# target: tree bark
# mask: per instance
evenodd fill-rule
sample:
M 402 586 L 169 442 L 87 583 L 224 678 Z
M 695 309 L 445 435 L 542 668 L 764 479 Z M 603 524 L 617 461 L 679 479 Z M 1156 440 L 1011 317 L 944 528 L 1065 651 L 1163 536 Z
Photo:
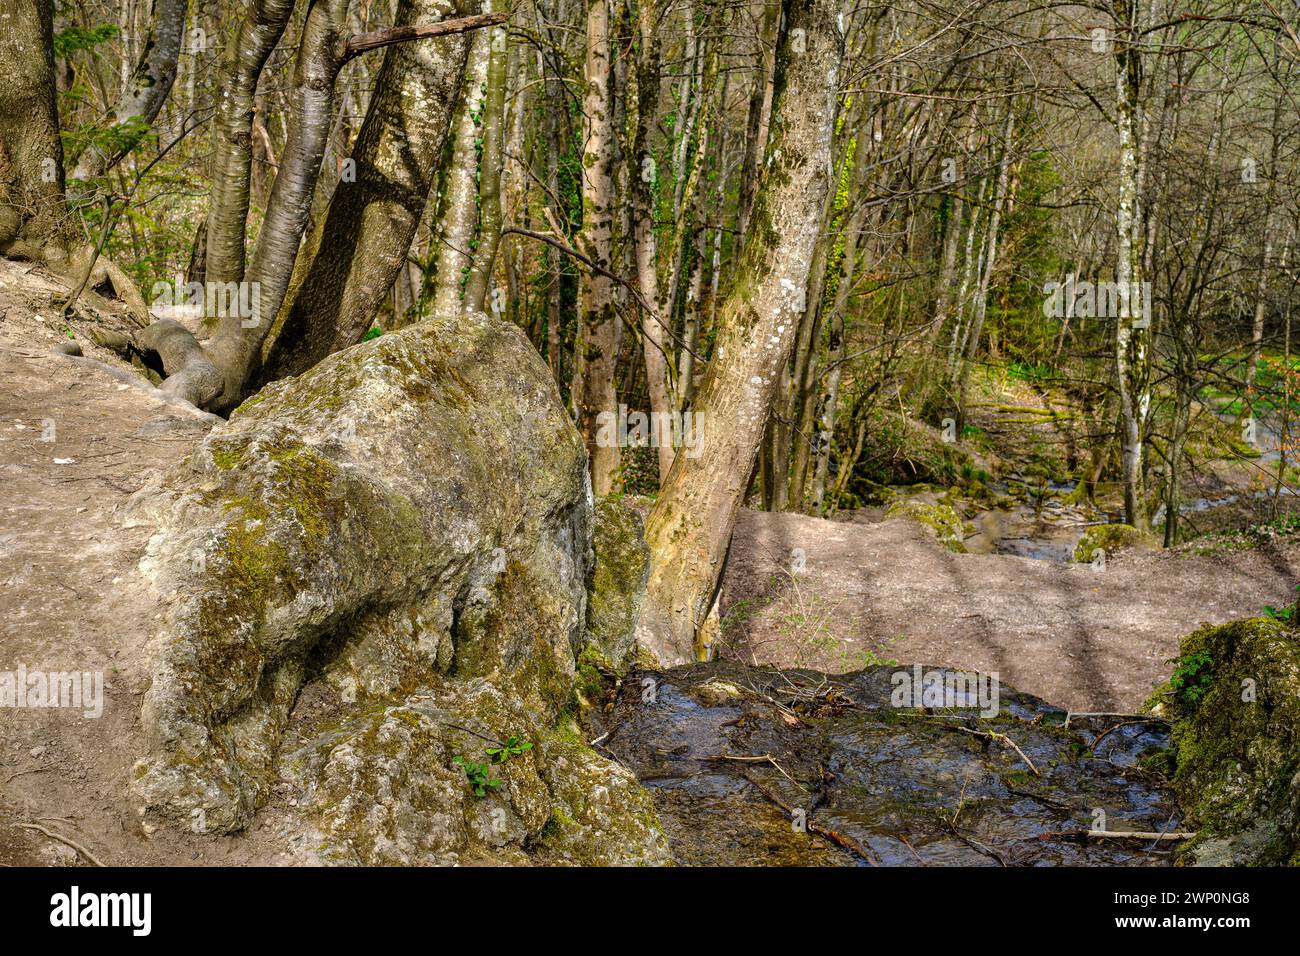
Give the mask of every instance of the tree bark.
M 437 159 L 441 153 L 465 68 L 468 37 L 462 33 L 388 47 L 376 80 L 376 90 L 354 146 L 355 182 L 341 181 L 335 189 L 325 216 L 313 227 L 301 254 L 284 304 L 263 353 L 262 383 L 306 370 L 328 354 L 358 342 L 369 328 L 405 259 L 427 199 Z M 398 9 L 398 24 L 434 21 L 468 13 L 458 0 L 403 0 Z
M 776 61 L 772 123 L 764 172 L 751 217 L 751 233 L 735 281 L 718 320 L 716 352 L 694 406 L 705 427 L 697 452 L 679 455 L 646 524 L 653 568 L 638 631 L 638 642 L 665 664 L 681 663 L 707 651 L 695 646 L 697 630 L 714 604 L 720 574 L 782 366 L 789 361 L 831 174 L 831 147 L 836 111 L 836 91 L 844 52 L 843 11 L 836 0 L 784 0 L 785 26 L 780 33 Z
M 217 317 L 218 327 L 207 348 L 225 378 L 222 395 L 214 407 L 231 409 L 241 401 L 244 385 L 257 371 L 262 345 L 285 297 L 309 217 L 314 191 L 331 131 L 335 83 L 343 62 L 347 0 L 314 0 L 306 16 L 293 74 L 289 131 L 256 246 L 246 277 L 254 286 L 255 315 L 249 316 L 237 311 Z
M 1125 522 L 1143 531 L 1148 524 L 1141 493 L 1144 431 L 1150 404 L 1150 329 L 1142 326 L 1140 310 L 1133 309 L 1127 290 L 1141 289 L 1143 277 L 1143 230 L 1140 205 L 1141 168 L 1138 135 L 1140 128 L 1141 53 L 1138 44 L 1138 0 L 1114 0 L 1118 31 L 1115 44 L 1116 72 L 1116 120 L 1120 153 L 1118 204 L 1116 213 L 1117 245 L 1116 284 L 1120 303 L 1128 305 L 1116 319 L 1115 367 L 1120 406 L 1121 450 Z
M 479 188 L 479 231 L 466 284 L 464 302 L 466 311 L 482 311 L 491 286 L 491 280 L 502 228 L 501 172 L 504 162 L 503 147 L 505 116 L 505 97 L 508 80 L 507 31 L 503 26 L 489 31 L 490 49 L 482 124 Z M 494 312 L 505 312 L 502 301 Z
M 53 49 L 53 0 L 1 0 L 4 28 L 0 30 L 0 253 L 10 256 L 49 261 L 54 267 L 66 266 L 72 237 L 64 195 L 64 166 L 55 96 Z
M 475 239 L 478 227 L 478 159 L 476 146 L 480 133 L 480 117 L 491 56 L 491 38 L 486 31 L 476 34 L 470 43 L 464 81 L 455 120 L 449 161 L 443 177 L 436 254 L 436 265 L 431 313 L 437 315 L 455 315 L 463 310 L 465 287 L 472 265 Z
M 223 58 L 223 74 L 227 79 L 221 91 L 214 123 L 211 200 L 208 223 L 207 281 L 226 283 L 243 281 L 245 268 L 245 239 L 250 197 L 252 129 L 257 85 L 265 63 L 279 41 L 294 7 L 294 0 L 249 0 L 242 25 Z
M 607 495 L 616 487 L 620 469 L 620 451 L 616 441 L 602 440 L 601 426 L 604 416 L 617 416 L 617 398 L 614 384 L 617 316 L 613 283 L 609 276 L 612 255 L 614 134 L 610 88 L 610 41 L 608 0 L 588 0 L 584 108 L 584 147 L 582 159 L 583 222 L 579 245 L 584 253 L 604 274 L 593 269 L 583 271 L 580 286 L 580 317 L 573 393 L 577 423 L 588 449 L 594 494 Z
M 76 161 L 74 178 L 84 181 L 102 175 L 114 166 L 144 138 L 168 97 L 175 80 L 186 20 L 188 0 L 154 0 L 150 21 L 150 30 L 142 55 L 129 83 L 123 90 L 112 111 L 112 122 L 118 129 L 112 148 L 88 147 Z

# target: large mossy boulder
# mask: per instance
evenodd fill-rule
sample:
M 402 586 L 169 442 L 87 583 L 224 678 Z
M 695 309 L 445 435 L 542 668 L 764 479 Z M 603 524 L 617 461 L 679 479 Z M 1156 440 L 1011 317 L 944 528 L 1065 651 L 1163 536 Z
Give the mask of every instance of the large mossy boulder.
M 152 681 L 142 708 L 149 753 L 135 767 L 131 791 L 146 825 L 161 822 L 222 832 L 243 828 L 275 782 L 282 730 L 304 681 L 318 675 L 346 703 L 372 707 L 393 702 L 444 676 L 485 681 L 526 711 L 539 729 L 553 725 L 572 700 L 576 655 L 584 643 L 592 506 L 583 443 L 562 407 L 550 374 L 518 328 L 482 315 L 431 320 L 332 355 L 304 376 L 274 383 L 244 404 L 140 504 L 159 526 L 142 565 L 165 607 L 151 646 Z
M 1186 860 L 1211 865 L 1300 865 L 1300 634 L 1292 626 L 1263 617 L 1203 628 L 1184 638 L 1170 680 L 1152 697 L 1151 708 L 1172 721 L 1173 784 L 1199 836 L 1185 849 Z

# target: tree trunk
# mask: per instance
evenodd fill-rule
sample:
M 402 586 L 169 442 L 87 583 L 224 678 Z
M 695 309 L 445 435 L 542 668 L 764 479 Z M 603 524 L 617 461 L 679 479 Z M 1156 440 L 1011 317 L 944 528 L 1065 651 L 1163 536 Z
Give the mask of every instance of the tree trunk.
M 222 75 L 226 77 L 220 96 L 213 128 L 214 145 L 211 174 L 212 180 L 208 227 L 207 278 L 209 282 L 229 283 L 243 281 L 245 268 L 245 238 L 250 198 L 252 127 L 257 86 L 263 67 L 282 34 L 294 7 L 294 0 L 252 0 L 237 35 L 230 43 L 223 60 Z
M 293 75 L 289 131 L 252 260 L 246 274 L 256 312 L 250 316 L 237 309 L 217 317 L 217 329 L 206 349 L 225 377 L 223 392 L 214 407 L 224 410 L 235 407 L 242 400 L 245 383 L 256 374 L 262 346 L 285 297 L 309 217 L 314 191 L 330 134 L 336 80 L 343 63 L 347 0 L 318 0 L 311 6 L 304 24 Z
M 491 280 L 502 228 L 501 170 L 504 163 L 503 146 L 505 115 L 505 99 L 508 76 L 507 29 L 503 26 L 488 31 L 490 51 L 482 125 L 479 192 L 480 228 L 465 289 L 464 306 L 467 311 L 483 311 L 485 301 L 490 294 Z M 504 312 L 504 302 L 498 301 L 498 307 L 492 310 L 497 313 Z
M 437 160 L 441 153 L 464 72 L 469 38 L 461 33 L 389 46 L 376 79 L 376 90 L 352 151 L 356 181 L 341 180 L 335 189 L 326 214 L 313 228 L 300 255 L 286 300 L 265 349 L 262 382 L 303 372 L 330 353 L 357 343 L 370 327 L 406 257 L 424 209 Z M 460 5 L 463 0 L 403 0 L 398 9 L 396 25 L 432 22 L 473 13 Z
M 987 308 L 988 292 L 996 265 L 1001 218 L 1008 202 L 1008 185 L 1014 125 L 1014 102 L 1008 102 L 1003 132 L 1001 156 L 993 206 L 987 222 L 983 268 L 980 275 L 964 352 L 959 358 L 960 370 L 955 390 L 955 399 L 957 406 L 957 424 L 959 429 L 965 426 L 970 369 L 978 350 Z
M 632 193 L 632 219 L 639 290 L 651 309 L 641 308 L 642 349 L 644 356 L 649 404 L 653 421 L 664 421 L 677 405 L 670 386 L 667 355 L 668 337 L 664 326 L 671 316 L 671 300 L 661 301 L 658 280 L 658 249 L 654 225 L 654 184 L 657 174 L 650 146 L 650 135 L 655 123 L 660 91 L 660 49 L 658 35 L 660 8 L 653 0 L 638 5 L 639 52 L 634 75 L 636 94 L 634 101 L 635 118 L 628 176 Z M 656 435 L 659 482 L 665 481 L 675 458 L 670 435 Z
M 1139 0 L 1116 0 L 1115 7 L 1119 30 L 1125 38 L 1116 37 L 1116 119 L 1120 152 L 1118 203 L 1116 218 L 1118 249 L 1116 280 L 1120 315 L 1116 317 L 1117 326 L 1115 360 L 1121 416 L 1121 448 L 1125 521 L 1140 530 L 1146 530 L 1147 520 L 1141 493 L 1144 430 L 1150 403 L 1149 385 L 1150 329 L 1141 322 L 1141 308 L 1134 309 L 1129 292 L 1142 289 L 1143 236 L 1140 203 L 1141 172 L 1139 154 L 1141 59 L 1137 34 Z
M 620 452 L 616 438 L 611 441 L 610 417 L 617 417 L 617 399 L 614 382 L 617 344 L 616 337 L 617 314 L 612 280 L 594 269 L 582 273 L 580 289 L 580 316 L 573 391 L 576 418 L 590 457 L 594 494 L 604 496 L 614 490 L 620 471 Z M 584 108 L 584 148 L 582 162 L 583 222 L 579 245 L 584 253 L 598 268 L 610 272 L 612 253 L 614 132 L 610 91 L 611 72 L 608 0 L 588 0 Z
M 111 147 L 89 146 L 76 161 L 74 178 L 84 181 L 103 174 L 114 166 L 144 138 L 168 97 L 175 79 L 186 19 L 188 0 L 154 0 L 150 21 L 150 30 L 141 58 L 129 83 L 123 89 L 119 99 L 112 111 L 115 136 Z
M 72 237 L 64 195 L 64 166 L 55 96 L 53 49 L 53 0 L 1 0 L 4 27 L 0 31 L 0 253 L 10 256 L 48 261 L 58 269 L 66 267 Z
M 491 36 L 481 31 L 470 42 L 467 64 L 455 121 L 449 161 L 442 180 L 434 291 L 430 310 L 433 315 L 454 315 L 463 311 L 465 286 L 473 263 L 474 245 L 478 227 L 478 159 L 476 146 L 480 133 L 480 117 L 491 56 Z
M 653 557 L 651 575 L 638 631 L 638 642 L 665 664 L 681 663 L 696 656 L 695 635 L 714 603 L 719 578 L 781 369 L 790 357 L 831 174 L 831 147 L 836 109 L 836 91 L 844 50 L 841 19 L 844 15 L 836 0 L 785 0 L 786 15 L 777 50 L 772 124 L 764 172 L 751 218 L 751 235 L 718 323 L 716 352 L 694 406 L 705 430 L 695 450 L 679 455 L 647 522 L 647 537 Z

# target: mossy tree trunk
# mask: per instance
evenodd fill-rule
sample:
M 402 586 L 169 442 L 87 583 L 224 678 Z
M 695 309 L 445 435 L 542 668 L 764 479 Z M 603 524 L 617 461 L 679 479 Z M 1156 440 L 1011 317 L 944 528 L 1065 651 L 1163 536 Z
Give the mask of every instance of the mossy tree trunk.
M 671 318 L 672 296 L 661 299 L 658 279 L 659 263 L 658 247 L 654 224 L 654 189 L 657 171 L 650 146 L 650 138 L 656 119 L 660 94 L 660 44 L 658 35 L 663 12 L 657 0 L 644 0 L 637 6 L 638 52 L 633 77 L 636 94 L 633 99 L 633 141 L 627 174 L 632 196 L 632 221 L 638 284 L 642 297 L 651 308 L 641 308 L 641 329 L 650 411 L 658 417 L 670 413 L 677 405 L 670 386 L 667 349 L 669 338 L 665 324 Z M 657 451 L 659 481 L 666 480 L 674 459 L 673 443 L 660 435 Z
M 0 254 L 47 261 L 55 266 L 67 261 L 71 236 L 64 193 L 64 166 L 55 96 L 53 49 L 53 1 L 47 0 L 0 0 L 0 14 L 4 25 L 0 32 Z
M 465 287 L 464 306 L 467 311 L 483 312 L 486 303 L 496 313 L 504 313 L 504 301 L 499 296 L 494 303 L 490 300 L 493 274 L 502 229 L 502 168 L 506 159 L 503 152 L 506 90 L 508 83 L 508 35 L 504 26 L 490 30 L 490 50 L 482 116 L 478 195 L 478 233 Z
M 491 39 L 485 32 L 479 32 L 470 42 L 460 101 L 453 122 L 449 159 L 442 178 L 432 286 L 424 306 L 433 315 L 452 315 L 462 311 L 466 281 L 472 267 L 474 242 L 478 226 L 478 161 L 476 144 L 480 136 L 481 114 L 491 55 Z
M 718 316 L 716 350 L 694 406 L 704 429 L 698 455 L 679 454 L 646 525 L 654 563 L 638 632 L 638 641 L 664 663 L 684 662 L 703 651 L 695 646 L 697 630 L 710 612 L 739 508 L 743 501 L 782 367 L 790 360 L 826 196 L 831 186 L 831 143 L 835 124 L 838 80 L 844 54 L 845 11 L 838 0 L 785 0 L 783 24 L 777 49 L 772 118 L 765 163 L 736 280 Z
M 1116 217 L 1117 241 L 1116 284 L 1121 305 L 1116 321 L 1115 365 L 1120 409 L 1121 450 L 1125 522 L 1143 531 L 1149 526 L 1142 497 L 1144 437 L 1151 400 L 1150 390 L 1151 330 L 1142 320 L 1141 305 L 1148 305 L 1142 288 L 1144 231 L 1141 204 L 1142 169 L 1139 136 L 1142 128 L 1141 105 L 1142 62 L 1139 15 L 1141 0 L 1115 0 L 1116 124 L 1119 139 L 1120 163 Z M 1143 299 L 1135 309 L 1133 295 L 1142 295 Z

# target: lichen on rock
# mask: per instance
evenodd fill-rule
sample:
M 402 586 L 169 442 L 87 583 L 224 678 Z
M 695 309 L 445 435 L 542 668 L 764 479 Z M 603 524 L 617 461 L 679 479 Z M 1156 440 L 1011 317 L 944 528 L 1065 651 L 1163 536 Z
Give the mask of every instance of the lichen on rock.
M 1210 865 L 1300 865 L 1300 636 L 1294 628 L 1274 620 L 1258 618 L 1205 627 L 1184 638 L 1169 681 L 1159 688 L 1147 706 L 1172 721 L 1173 784 L 1199 836 L 1185 848 L 1184 859 Z
M 543 723 L 555 719 L 572 698 L 575 651 L 583 645 L 591 529 L 590 494 L 582 442 L 561 406 L 549 371 L 517 328 L 483 315 L 431 320 L 333 355 L 303 376 L 274 383 L 211 433 L 185 466 L 167 477 L 158 493 L 141 504 L 159 525 L 142 566 L 167 606 L 152 643 L 152 681 L 142 710 L 149 751 L 135 769 L 131 790 L 145 822 L 190 826 L 196 814 L 210 831 L 239 830 L 267 797 L 284 724 L 305 676 L 317 671 L 345 698 L 364 700 L 408 691 L 446 674 L 497 682 Z
M 615 673 L 623 673 L 632 662 L 629 658 L 636 642 L 635 631 L 650 572 L 650 552 L 644 536 L 644 522 L 639 512 L 616 499 L 607 497 L 597 501 L 594 514 L 594 564 L 590 591 L 586 635 L 587 657 Z

